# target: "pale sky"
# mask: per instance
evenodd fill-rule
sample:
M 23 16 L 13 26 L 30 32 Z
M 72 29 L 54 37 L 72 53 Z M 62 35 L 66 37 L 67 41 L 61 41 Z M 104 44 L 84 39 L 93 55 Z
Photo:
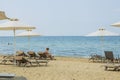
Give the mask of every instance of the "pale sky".
M 120 0 L 0 0 L 0 11 L 5 11 L 6 15 L 11 18 L 17 18 L 21 21 L 27 24 L 29 24 L 34 26 L 38 29 L 34 30 L 34 31 L 46 36 L 80 36 L 85 35 L 92 32 L 96 31 L 98 28 L 103 27 L 108 30 L 114 32 L 120 33 L 120 28 L 118 28 L 111 26 L 110 25 L 116 22 L 119 22 L 120 20 Z M 9 35 L 13 35 L 12 31 L 0 31 L 0 36 Z M 3 22 L 1 19 L 0 23 L 2 23 L 7 21 L 9 20 L 4 20 Z M 21 31 L 19 32 L 24 32 L 25 31 Z M 18 34 L 19 31 L 17 31 Z

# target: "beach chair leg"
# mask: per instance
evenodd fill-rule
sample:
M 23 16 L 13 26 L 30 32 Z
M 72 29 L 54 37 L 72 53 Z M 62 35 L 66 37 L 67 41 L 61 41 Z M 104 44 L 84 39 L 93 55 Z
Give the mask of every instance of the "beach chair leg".
M 40 67 L 40 63 L 38 63 L 39 68 Z
M 1 63 L 2 65 L 2 63 L 5 64 L 6 64 L 7 60 L 2 60 Z
M 24 66 L 25 67 L 28 65 L 26 64 L 30 64 L 30 66 L 32 66 L 31 62 L 26 62 Z
M 27 62 L 31 65 L 29 66 L 32 66 L 32 62 Z
M 21 66 L 21 62 L 20 63 L 19 61 L 18 66 Z
M 40 65 L 40 64 L 37 60 L 36 63 L 39 67 Z
M 106 65 L 105 68 L 106 72 L 108 68 Z
M 24 67 L 26 67 L 27 63 L 26 64 L 25 62 Z
M 115 66 L 113 70 L 115 71 L 119 71 L 119 66 L 116 66 L 116 68 Z
M 33 65 L 31 64 L 33 63 L 29 62 L 31 66 Z
M 48 63 L 49 62 L 46 62 L 46 67 Z

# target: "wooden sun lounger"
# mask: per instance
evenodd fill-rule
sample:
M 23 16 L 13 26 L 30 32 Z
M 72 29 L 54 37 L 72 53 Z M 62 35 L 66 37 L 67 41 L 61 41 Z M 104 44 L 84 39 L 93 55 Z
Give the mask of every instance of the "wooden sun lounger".
M 24 77 L 22 76 L 15 76 L 15 74 L 9 73 L 0 73 L 0 80 L 28 80 Z
M 49 61 L 47 60 L 37 60 L 37 61 L 40 66 L 41 63 L 45 63 L 46 67 Z
M 7 64 L 5 63 L 9 62 L 13 63 L 14 59 L 13 60 L 13 56 L 3 56 L 3 57 L 0 63 L 3 64 Z
M 48 61 L 48 60 L 35 59 L 34 58 L 30 59 L 32 58 L 25 58 L 21 56 L 17 56 L 15 57 L 16 63 L 16 65 L 21 66 L 23 65 L 24 67 L 28 65 L 26 64 L 30 64 L 30 66 L 33 66 L 34 64 L 38 66 L 40 66 L 41 63 L 45 63 L 47 67 Z
M 119 71 L 120 69 L 120 64 L 109 64 L 105 65 L 105 70 L 109 70 L 111 67 L 113 70 L 114 71 Z
M 11 78 L 15 77 L 15 74 L 9 73 L 0 73 L 0 78 Z
M 39 66 L 42 64 L 40 63 L 45 63 L 46 67 L 49 61 L 47 60 L 35 59 L 31 59 L 29 60 L 33 66 L 33 63 L 37 64 Z

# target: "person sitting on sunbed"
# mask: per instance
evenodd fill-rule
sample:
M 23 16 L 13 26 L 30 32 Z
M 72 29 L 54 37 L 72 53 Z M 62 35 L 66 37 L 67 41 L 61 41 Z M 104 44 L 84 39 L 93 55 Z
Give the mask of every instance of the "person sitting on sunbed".
M 49 51 L 49 48 L 46 48 L 46 49 L 43 53 L 44 56 L 46 56 L 46 58 L 50 58 L 52 61 L 54 56 L 53 57 Z

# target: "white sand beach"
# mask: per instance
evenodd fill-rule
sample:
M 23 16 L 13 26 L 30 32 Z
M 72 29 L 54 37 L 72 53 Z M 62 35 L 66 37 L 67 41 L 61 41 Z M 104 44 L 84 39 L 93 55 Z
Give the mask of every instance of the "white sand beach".
M 120 72 L 118 71 L 105 71 L 103 65 L 105 64 L 103 63 L 96 63 L 88 62 L 88 59 L 80 58 L 61 57 L 56 57 L 57 60 L 55 60 L 49 61 L 48 66 L 44 66 L 44 64 L 40 64 L 42 65 L 38 67 L 34 66 L 36 67 L 20 67 L 13 65 L 0 65 L 0 72 L 13 73 L 14 73 L 18 76 L 23 76 L 27 78 L 29 80 L 119 80 L 120 78 Z

